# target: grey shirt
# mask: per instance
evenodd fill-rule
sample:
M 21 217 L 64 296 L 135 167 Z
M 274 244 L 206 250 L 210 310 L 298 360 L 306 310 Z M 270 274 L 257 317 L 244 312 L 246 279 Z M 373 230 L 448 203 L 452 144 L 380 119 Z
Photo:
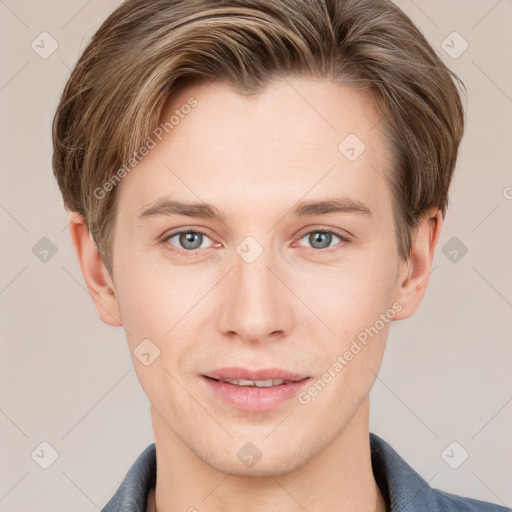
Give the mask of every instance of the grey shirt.
M 464 497 L 433 488 L 413 469 L 400 456 L 389 444 L 374 433 L 369 433 L 370 440 L 372 467 L 375 479 L 386 501 L 388 512 L 512 512 L 512 509 L 491 503 Z M 102 512 L 146 512 L 148 492 L 156 485 L 156 458 L 155 443 L 151 443 L 137 458 L 125 477 L 115 494 L 102 510 Z

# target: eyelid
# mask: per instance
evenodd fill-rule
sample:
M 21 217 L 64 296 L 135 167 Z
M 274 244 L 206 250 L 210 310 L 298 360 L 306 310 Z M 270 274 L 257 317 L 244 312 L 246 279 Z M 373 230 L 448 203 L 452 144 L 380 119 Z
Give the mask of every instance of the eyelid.
M 188 255 L 194 255 L 202 250 L 218 246 L 219 242 L 215 242 L 205 229 L 201 228 L 187 227 L 181 227 L 163 235 L 162 239 L 162 243 L 173 246 L 170 251 Z M 180 234 L 190 232 L 201 234 L 212 240 L 214 245 L 209 247 L 190 250 L 182 249 L 169 243 L 169 239 Z M 323 226 L 307 226 L 297 237 L 297 241 L 299 241 L 307 235 L 312 233 L 321 232 L 333 234 L 340 238 L 340 242 L 332 247 L 325 249 L 318 249 L 311 247 L 305 247 L 315 253 L 328 253 L 334 251 L 340 245 L 352 242 L 351 238 L 346 234 L 337 229 Z
M 170 245 L 174 248 L 168 250 L 180 253 L 184 253 L 188 255 L 192 255 L 202 250 L 209 248 L 209 247 L 190 250 L 186 250 L 170 244 L 169 240 L 177 235 L 184 233 L 191 233 L 201 234 L 206 237 L 210 239 L 213 243 L 212 247 L 219 243 L 216 243 L 212 238 L 204 229 L 200 228 L 187 227 L 183 227 L 177 229 L 163 235 L 162 239 L 162 243 L 166 245 Z
M 328 254 L 333 252 L 337 250 L 339 246 L 351 243 L 351 238 L 346 234 L 337 229 L 317 226 L 318 227 L 312 226 L 314 227 L 309 226 L 306 231 L 303 231 L 298 237 L 299 243 L 301 239 L 310 234 L 319 232 L 332 234 L 336 236 L 341 240 L 333 246 L 323 249 L 317 249 L 313 247 L 304 247 L 307 251 L 313 254 Z
M 302 238 L 306 235 L 315 232 L 325 232 L 335 234 L 341 238 L 345 240 L 349 240 L 351 235 L 349 233 L 336 228 L 319 225 L 315 225 L 311 226 L 308 226 L 299 232 L 298 239 Z

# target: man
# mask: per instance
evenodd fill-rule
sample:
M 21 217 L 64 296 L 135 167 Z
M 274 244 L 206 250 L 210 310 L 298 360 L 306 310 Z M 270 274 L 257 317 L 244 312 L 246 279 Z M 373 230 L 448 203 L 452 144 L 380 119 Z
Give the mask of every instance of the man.
M 77 64 L 67 84 L 54 120 L 54 171 L 70 214 L 70 234 L 87 287 L 103 323 L 124 327 L 137 376 L 150 401 L 155 442 L 143 452 L 104 511 L 154 510 L 339 511 L 501 511 L 504 507 L 434 490 L 383 440 L 369 432 L 369 395 L 382 359 L 390 322 L 407 318 L 417 310 L 424 295 L 445 212 L 465 118 L 454 78 L 409 19 L 392 2 L 371 0 L 127 0 L 103 23 Z

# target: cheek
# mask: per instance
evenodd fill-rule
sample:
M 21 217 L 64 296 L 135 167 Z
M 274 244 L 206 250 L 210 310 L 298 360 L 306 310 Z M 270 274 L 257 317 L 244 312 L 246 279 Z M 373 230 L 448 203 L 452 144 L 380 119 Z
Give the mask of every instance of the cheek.
M 330 268 L 316 274 L 314 279 L 305 276 L 295 283 L 302 282 L 302 287 L 298 294 L 308 298 L 308 306 L 317 313 L 322 323 L 312 317 L 310 324 L 310 334 L 314 337 L 322 362 L 321 369 L 326 372 L 318 376 L 321 381 L 318 388 L 326 387 L 314 400 L 314 407 L 338 410 L 333 406 L 341 401 L 349 408 L 355 409 L 363 398 L 371 389 L 383 357 L 389 325 L 395 314 L 393 304 L 396 267 L 392 248 L 387 252 L 383 246 L 378 250 L 360 256 L 357 262 L 337 269 Z M 347 411 L 339 410 L 340 422 Z M 323 335 L 312 327 L 320 325 Z M 312 398 L 306 394 L 305 400 Z
M 383 357 L 389 326 L 397 312 L 393 308 L 395 266 L 393 258 L 386 258 L 384 253 L 380 258 L 370 258 L 360 265 L 319 276 L 314 281 L 316 286 L 304 285 L 302 293 L 308 297 L 308 303 L 313 311 L 318 311 L 323 324 L 327 325 L 331 332 L 322 328 L 326 335 L 320 335 L 311 327 L 322 361 L 322 373 L 317 376 L 317 384 L 305 392 L 300 403 L 309 404 L 315 411 L 318 426 L 331 421 L 336 417 L 334 424 L 340 425 L 353 414 L 365 396 L 370 392 Z
M 396 263 L 392 250 L 387 251 L 382 246 L 380 250 L 370 251 L 365 255 L 361 250 L 343 265 L 319 267 L 313 271 L 296 273 L 295 277 L 290 276 L 294 285 L 294 289 L 299 297 L 306 298 L 305 302 L 334 332 L 337 338 L 342 341 L 375 322 L 379 315 L 391 307 L 395 292 Z
M 175 393 L 179 393 L 180 387 L 174 380 L 173 375 L 180 379 L 175 370 L 175 359 L 180 359 L 188 348 L 183 344 L 175 342 L 183 321 L 187 319 L 186 310 L 190 308 L 189 299 L 183 299 L 183 278 L 177 271 L 174 275 L 169 275 L 169 269 L 160 269 L 132 257 L 131 261 L 126 260 L 123 272 L 119 268 L 120 282 L 118 301 L 133 365 L 139 381 L 150 402 L 159 410 L 169 409 L 168 414 L 175 414 L 170 398 L 173 388 Z
M 185 278 L 183 268 L 173 267 L 162 257 L 156 257 L 158 251 L 147 251 L 133 252 L 125 251 L 117 263 L 116 272 L 118 278 L 116 287 L 118 304 L 128 338 L 133 342 L 141 337 L 151 337 L 162 338 L 177 320 L 176 316 L 185 314 L 183 309 L 187 300 L 183 300 L 187 295 L 187 289 L 191 291 L 191 282 Z

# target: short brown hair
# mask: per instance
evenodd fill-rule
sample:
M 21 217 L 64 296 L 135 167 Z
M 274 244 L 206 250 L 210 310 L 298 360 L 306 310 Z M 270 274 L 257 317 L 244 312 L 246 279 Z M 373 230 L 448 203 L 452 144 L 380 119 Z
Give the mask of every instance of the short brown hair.
M 83 215 L 111 276 L 113 272 L 112 240 L 116 214 L 116 186 L 99 199 L 95 192 L 143 146 L 149 134 L 158 125 L 164 104 L 178 88 L 200 82 L 227 80 L 241 94 L 258 94 L 272 78 L 294 75 L 328 78 L 338 83 L 370 90 L 384 122 L 382 128 L 394 159 L 387 177 L 394 203 L 394 221 L 399 254 L 404 260 L 410 252 L 412 231 L 423 213 L 431 206 L 439 207 L 444 217 L 448 202 L 448 192 L 464 127 L 464 113 L 457 85 L 465 90 L 463 83 L 441 60 L 409 18 L 390 0 L 127 0 L 104 21 L 79 59 L 65 87 L 53 121 L 53 169 L 67 209 Z

